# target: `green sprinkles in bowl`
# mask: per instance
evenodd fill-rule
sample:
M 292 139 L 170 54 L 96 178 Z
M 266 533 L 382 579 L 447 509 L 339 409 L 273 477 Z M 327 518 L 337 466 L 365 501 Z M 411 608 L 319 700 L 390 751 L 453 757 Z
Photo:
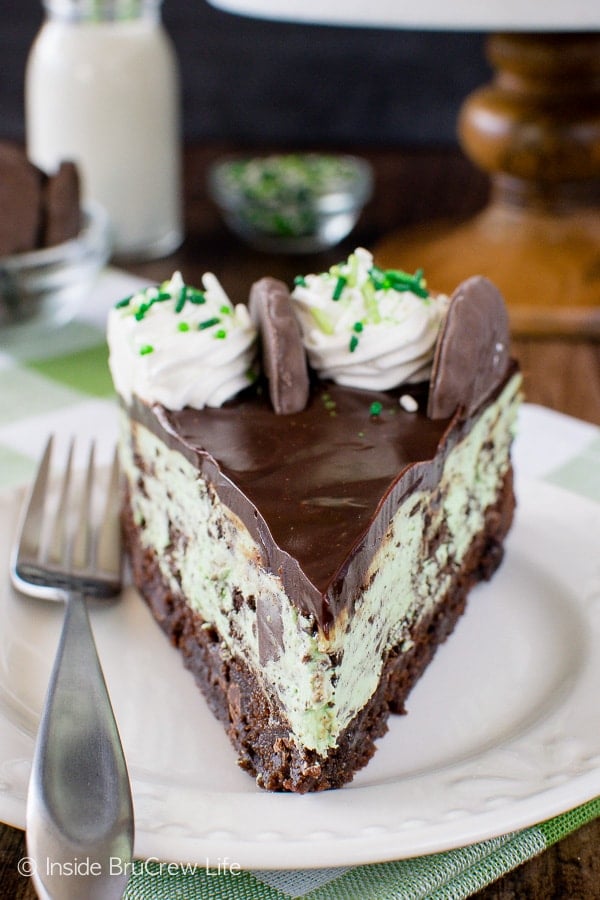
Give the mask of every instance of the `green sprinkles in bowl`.
M 225 177 L 230 187 L 242 193 L 248 198 L 261 203 L 281 202 L 283 200 L 297 202 L 320 196 L 337 186 L 344 187 L 355 178 L 356 174 L 353 162 L 342 156 L 338 156 L 314 153 L 300 154 L 275 154 L 261 158 L 254 158 L 231 162 L 225 172 Z
M 212 186 L 218 201 L 223 208 L 233 212 L 251 228 L 265 235 L 283 238 L 305 237 L 317 233 L 321 215 L 355 207 L 357 194 L 359 206 L 367 199 L 371 190 L 371 179 L 364 162 L 350 156 L 313 153 L 284 153 L 252 158 L 224 161 L 216 166 L 213 173 Z

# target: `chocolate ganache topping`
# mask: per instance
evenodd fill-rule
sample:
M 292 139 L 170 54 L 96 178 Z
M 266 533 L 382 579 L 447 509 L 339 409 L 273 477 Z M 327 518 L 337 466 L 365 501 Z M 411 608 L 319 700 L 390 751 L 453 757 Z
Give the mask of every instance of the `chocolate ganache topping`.
M 418 487 L 433 487 L 439 479 L 443 460 L 455 441 L 471 427 L 453 420 L 431 420 L 426 416 L 427 384 L 412 387 L 420 408 L 417 413 L 405 413 L 399 403 L 400 391 L 370 392 L 319 382 L 313 384 L 305 409 L 285 417 L 274 415 L 266 390 L 250 389 L 219 408 L 170 410 L 137 404 L 132 413 L 171 447 L 183 453 L 213 485 L 220 500 L 240 518 L 260 548 L 263 565 L 281 577 L 288 594 L 323 626 L 353 597 L 366 573 L 347 566 L 358 546 L 377 548 L 404 496 Z
M 362 391 L 319 381 L 312 386 L 306 409 L 284 417 L 275 415 L 265 392 L 251 388 L 220 408 L 170 410 L 136 404 L 131 412 L 171 447 L 184 454 L 212 484 L 221 501 L 240 518 L 260 548 L 262 564 L 280 577 L 289 597 L 325 629 L 344 606 L 350 610 L 364 583 L 370 558 L 383 539 L 393 515 L 411 491 L 436 488 L 448 451 L 470 431 L 474 419 L 455 415 L 449 419 L 432 420 L 426 415 L 427 383 L 410 388 L 420 407 L 416 413 L 404 411 L 399 402 L 403 389 L 382 392 Z

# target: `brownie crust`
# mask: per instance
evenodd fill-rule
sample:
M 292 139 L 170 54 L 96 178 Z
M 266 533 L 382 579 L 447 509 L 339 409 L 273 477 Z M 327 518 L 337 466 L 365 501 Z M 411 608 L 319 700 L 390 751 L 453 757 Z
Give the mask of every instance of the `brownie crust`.
M 324 757 L 311 750 L 298 748 L 289 737 L 290 728 L 277 704 L 264 691 L 247 665 L 224 650 L 220 635 L 187 605 L 182 595 L 171 590 L 161 574 L 155 552 L 141 545 L 139 530 L 134 523 L 127 493 L 123 507 L 122 525 L 134 580 L 158 623 L 181 654 L 185 665 L 193 674 L 213 713 L 223 724 L 238 755 L 239 765 L 255 776 L 258 784 L 267 790 L 303 793 L 340 787 L 349 782 L 375 753 L 375 740 L 385 734 L 390 713 L 405 713 L 405 699 L 432 659 L 437 648 L 451 632 L 464 610 L 470 589 L 478 582 L 490 579 L 503 558 L 503 543 L 512 521 L 515 505 L 512 468 L 505 478 L 497 502 L 486 511 L 484 527 L 472 544 L 460 570 L 454 577 L 446 595 L 431 613 L 416 623 L 410 635 L 412 646 L 408 651 L 395 647 L 388 654 L 377 690 L 341 734 L 337 746 Z

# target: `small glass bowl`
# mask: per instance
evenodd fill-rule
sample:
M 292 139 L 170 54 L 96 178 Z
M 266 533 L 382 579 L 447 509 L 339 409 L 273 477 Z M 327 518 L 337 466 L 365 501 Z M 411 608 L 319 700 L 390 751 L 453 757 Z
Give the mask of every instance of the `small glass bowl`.
M 366 161 L 356 156 L 313 153 L 282 153 L 263 156 L 225 158 L 213 164 L 209 172 L 208 184 L 211 195 L 231 230 L 256 249 L 271 252 L 294 253 L 313 253 L 333 247 L 349 234 L 355 225 L 364 205 L 371 196 L 373 182 L 372 169 Z
M 64 324 L 73 317 L 100 270 L 107 262 L 111 253 L 110 227 L 107 214 L 101 206 L 89 204 L 82 210 L 82 229 L 77 237 L 57 245 L 0 258 L 0 327 L 19 325 L 35 319 L 36 322 L 54 326 Z

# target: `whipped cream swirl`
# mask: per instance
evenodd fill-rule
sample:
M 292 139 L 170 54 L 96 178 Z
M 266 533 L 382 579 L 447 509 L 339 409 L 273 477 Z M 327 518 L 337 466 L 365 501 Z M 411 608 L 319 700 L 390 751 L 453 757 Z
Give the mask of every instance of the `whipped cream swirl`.
M 428 292 L 421 271 L 413 275 L 397 270 L 382 270 L 374 266 L 372 253 L 359 247 L 345 262 L 324 273 L 308 275 L 298 279 L 291 296 L 301 325 L 303 340 L 311 365 L 322 379 L 329 379 L 346 386 L 374 390 L 386 390 L 402 384 L 424 380 L 430 375 L 436 340 L 450 300 L 444 295 L 433 296 Z
M 109 364 L 115 388 L 128 404 L 134 395 L 148 403 L 159 403 L 174 410 L 188 406 L 199 409 L 205 406 L 218 407 L 249 385 L 252 379 L 251 370 L 256 352 L 256 331 L 245 304 L 233 305 L 217 279 L 211 272 L 202 276 L 203 290 L 187 287 L 177 271 L 171 279 L 158 286 L 145 289 L 122 301 L 110 311 L 108 322 Z

